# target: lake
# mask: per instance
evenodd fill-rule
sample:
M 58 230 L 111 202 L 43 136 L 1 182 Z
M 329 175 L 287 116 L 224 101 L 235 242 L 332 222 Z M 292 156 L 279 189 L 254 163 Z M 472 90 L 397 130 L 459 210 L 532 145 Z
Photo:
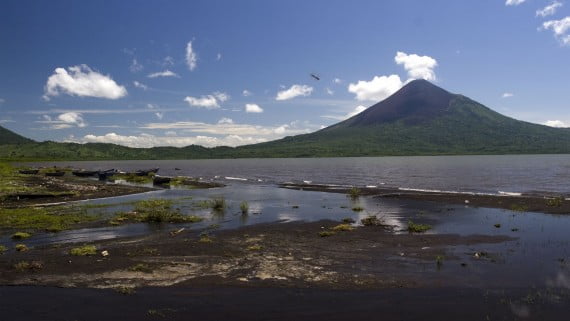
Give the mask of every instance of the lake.
M 470 155 L 468 156 L 426 156 L 331 158 L 319 158 L 233 159 L 179 160 L 109 161 L 56 162 L 31 164 L 42 166 L 69 166 L 88 169 L 105 169 L 114 168 L 128 171 L 153 167 L 160 167 L 159 174 L 166 176 L 183 175 L 218 180 L 230 185 L 233 180 L 255 184 L 274 184 L 286 182 L 311 182 L 315 184 L 329 184 L 402 188 L 467 192 L 494 193 L 505 192 L 542 193 L 570 194 L 570 155 Z

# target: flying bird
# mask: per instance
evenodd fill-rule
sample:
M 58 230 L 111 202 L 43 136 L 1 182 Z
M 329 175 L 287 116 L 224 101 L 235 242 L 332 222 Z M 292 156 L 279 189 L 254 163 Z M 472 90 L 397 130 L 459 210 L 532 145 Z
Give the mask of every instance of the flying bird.
M 313 73 L 311 73 L 310 76 L 316 80 L 320 80 L 320 77 L 317 75 Z

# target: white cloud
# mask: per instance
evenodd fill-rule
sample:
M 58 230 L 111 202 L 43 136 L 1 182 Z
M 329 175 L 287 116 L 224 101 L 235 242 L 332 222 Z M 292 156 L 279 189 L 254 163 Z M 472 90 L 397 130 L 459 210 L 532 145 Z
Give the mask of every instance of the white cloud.
M 163 61 L 162 65 L 165 67 L 167 66 L 171 66 L 174 65 L 174 58 L 170 57 L 172 56 L 168 56 L 164 58 Z
M 525 2 L 527 0 L 506 0 L 505 5 L 508 6 L 517 6 Z
M 230 99 L 230 96 L 226 93 L 217 91 L 213 93 L 213 96 L 217 98 L 216 99 L 220 101 L 220 102 L 224 102 Z
M 334 78 L 333 81 L 335 84 L 339 84 L 342 83 L 342 80 L 338 78 Z
M 203 107 L 209 109 L 213 109 L 218 108 L 220 107 L 218 103 L 218 101 L 215 96 L 211 95 L 207 95 L 205 96 L 201 96 L 200 98 L 188 96 L 184 99 L 190 106 L 197 107 Z
M 546 17 L 552 15 L 556 13 L 557 9 L 563 6 L 563 5 L 561 2 L 555 1 L 548 5 L 542 9 L 536 11 L 536 16 Z
M 220 61 L 222 58 L 222 54 L 220 53 L 219 52 L 216 56 L 216 61 Z
M 510 98 L 514 96 L 514 94 L 509 92 L 506 92 L 502 94 L 502 98 Z
M 177 132 L 173 131 L 166 131 L 164 134 L 167 136 L 172 136 L 170 137 L 174 136 L 177 136 Z
M 197 55 L 192 46 L 192 42 L 191 41 L 187 43 L 186 50 L 186 62 L 190 71 L 193 71 L 197 66 Z
M 159 106 L 154 104 L 148 103 L 147 106 L 147 108 L 152 109 L 157 109 L 158 107 Z
M 208 95 L 202 96 L 198 98 L 198 97 L 187 96 L 184 100 L 191 106 L 196 107 L 202 107 L 208 109 L 212 109 L 219 108 L 221 103 L 226 101 L 230 99 L 229 95 L 223 92 L 218 92 L 218 91 Z
M 427 56 L 421 56 L 414 54 L 409 55 L 403 52 L 397 52 L 395 59 L 396 64 L 403 65 L 407 72 L 409 77 L 413 79 L 424 79 L 430 81 L 435 81 L 436 77 L 433 69 L 437 66 L 437 62 L 434 58 Z
M 334 95 L 334 91 L 329 88 L 325 88 L 326 93 L 329 95 Z
M 248 90 L 246 88 L 244 91 L 243 89 L 242 95 L 245 97 L 251 96 L 252 94 L 253 93 Z
M 159 120 L 162 120 L 164 116 L 164 113 L 160 112 L 156 112 L 155 115 Z
M 564 18 L 559 20 L 553 20 L 547 21 L 543 23 L 542 28 L 538 29 L 548 30 L 552 30 L 556 38 L 564 45 L 570 45 L 570 35 L 566 33 L 570 30 L 570 15 Z
M 0 99 L 0 104 L 3 104 L 5 101 L 5 99 L 1 98 Z
M 263 110 L 259 105 L 255 104 L 246 104 L 245 107 L 245 111 L 248 113 L 262 113 L 263 111 Z
M 49 77 L 45 86 L 44 100 L 48 100 L 52 97 L 57 96 L 63 93 L 71 96 L 90 97 L 113 99 L 117 99 L 127 95 L 127 91 L 124 86 L 119 85 L 108 75 L 104 75 L 92 70 L 86 64 L 69 67 L 67 71 L 65 68 L 56 68 L 53 75 Z
M 399 76 L 394 74 L 387 76 L 374 76 L 371 81 L 360 80 L 356 83 L 350 83 L 348 87 L 348 91 L 355 94 L 356 100 L 363 101 L 381 101 L 388 97 L 400 89 L 405 84 L 414 79 L 425 79 L 433 82 L 437 79 L 433 69 L 438 65 L 437 61 L 433 58 L 428 56 L 421 56 L 414 54 L 409 55 L 403 52 L 397 52 L 394 58 L 397 65 L 402 65 L 407 72 L 410 78 L 404 83 Z
M 388 76 L 375 76 L 372 80 L 368 81 L 359 80 L 356 84 L 350 83 L 348 87 L 348 91 L 356 95 L 356 100 L 363 101 L 381 101 L 388 97 L 400 89 L 403 85 L 403 83 L 398 75 L 392 75 Z
M 288 89 L 281 91 L 278 92 L 276 97 L 275 99 L 279 101 L 282 100 L 287 100 L 292 99 L 299 96 L 308 96 L 312 93 L 313 89 L 314 88 L 306 85 L 300 85 L 294 84 L 296 85 L 293 85 Z
M 79 127 L 82 128 L 87 126 L 87 125 L 83 118 L 81 114 L 76 112 L 69 112 L 58 115 L 54 120 L 48 115 L 42 115 L 42 120 L 35 122 L 40 123 L 49 124 L 51 129 L 63 129 L 75 127 Z
M 130 66 L 129 67 L 130 71 L 134 73 L 141 71 L 144 67 L 139 63 L 138 62 L 136 58 L 133 58 L 133 59 Z
M 544 121 L 544 125 L 552 127 L 562 128 L 565 127 L 569 127 L 565 122 L 558 120 L 549 120 L 545 122 Z
M 167 69 L 167 70 L 159 72 L 152 73 L 146 76 L 149 78 L 166 77 L 175 77 L 179 78 L 179 75 Z
M 232 119 L 230 118 L 225 117 L 221 118 L 218 122 L 218 124 L 232 124 L 234 123 Z
M 148 86 L 137 81 L 133 81 L 133 85 L 137 88 L 144 89 L 142 90 L 147 90 L 148 88 Z

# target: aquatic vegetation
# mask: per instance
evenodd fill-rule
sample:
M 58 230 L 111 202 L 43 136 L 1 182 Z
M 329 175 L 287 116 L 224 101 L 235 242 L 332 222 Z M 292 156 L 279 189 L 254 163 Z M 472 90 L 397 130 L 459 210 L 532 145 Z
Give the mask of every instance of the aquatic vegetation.
M 15 232 L 11 237 L 11 238 L 16 240 L 21 239 L 26 239 L 30 237 L 31 237 L 31 235 L 30 233 L 22 232 Z
M 112 181 L 115 180 L 123 180 L 127 182 L 132 183 L 143 184 L 152 183 L 154 175 L 154 173 L 150 173 L 149 175 L 144 175 L 140 176 L 135 174 L 136 173 L 128 173 L 124 174 L 116 174 L 108 178 Z
M 559 197 L 550 198 L 546 199 L 546 205 L 550 207 L 561 207 L 564 201 L 564 197 L 559 196 Z
M 330 231 L 321 231 L 318 233 L 320 237 L 327 237 L 332 236 L 336 234 L 336 232 Z
M 498 224 L 494 224 L 495 229 L 496 228 L 500 228 L 501 226 L 501 224 L 497 223 Z
M 299 205 L 293 205 L 292 208 L 294 209 L 298 209 L 299 207 Z
M 72 248 L 69 252 L 70 255 L 77 256 L 85 256 L 96 255 L 97 253 L 97 247 L 93 245 L 85 245 L 81 247 Z
M 30 262 L 26 261 L 21 261 L 14 264 L 13 267 L 16 271 L 21 272 L 32 270 L 38 270 L 43 269 L 43 263 L 39 261 L 34 261 Z
M 344 231 L 351 231 L 355 228 L 349 224 L 340 224 L 331 228 L 331 230 L 335 232 Z
M 364 208 L 360 206 L 356 206 L 352 208 L 352 211 L 359 212 L 363 211 L 364 209 Z
M 24 252 L 29 250 L 29 248 L 24 244 L 16 244 L 15 247 L 16 251 L 20 252 Z
M 1 256 L 4 252 L 8 251 L 7 250 L 6 246 L 2 245 L 0 245 L 0 254 Z
M 181 213 L 179 209 L 172 208 L 173 200 L 157 199 L 151 199 L 149 200 L 143 200 L 135 203 L 134 211 L 130 212 L 120 212 L 116 213 L 114 218 L 108 222 L 112 225 L 119 225 L 125 222 L 132 221 L 138 222 L 159 223 L 165 222 L 168 223 L 194 223 L 202 221 L 204 218 L 192 215 L 185 215 Z
M 347 217 L 345 218 L 343 218 L 342 221 L 343 223 L 350 224 L 355 223 L 355 220 L 353 218 Z
M 359 198 L 361 194 L 361 190 L 358 188 L 353 186 L 348 192 L 347 196 L 353 199 L 355 199 Z
M 427 231 L 431 229 L 432 228 L 430 225 L 426 224 L 417 224 L 410 220 L 409 222 L 408 220 L 408 231 L 412 233 L 422 233 Z
M 444 258 L 443 256 L 439 255 L 435 257 L 437 268 L 440 269 L 443 264 Z
M 147 273 L 152 273 L 153 271 L 153 269 L 148 265 L 143 263 L 139 263 L 128 268 L 129 271 Z
M 523 204 L 512 204 L 510 207 L 511 210 L 514 211 L 520 212 L 524 212 L 528 211 L 528 206 Z
M 376 215 L 372 215 L 362 219 L 361 218 L 361 222 L 363 226 L 378 226 L 383 225 L 383 223 L 381 219 L 379 219 Z
M 243 214 L 247 214 L 249 210 L 249 206 L 247 201 L 242 201 L 240 204 L 240 209 L 242 213 Z
M 226 202 L 224 198 L 222 197 L 218 197 L 211 200 L 210 207 L 214 210 L 218 211 L 222 211 L 225 210 L 226 206 Z

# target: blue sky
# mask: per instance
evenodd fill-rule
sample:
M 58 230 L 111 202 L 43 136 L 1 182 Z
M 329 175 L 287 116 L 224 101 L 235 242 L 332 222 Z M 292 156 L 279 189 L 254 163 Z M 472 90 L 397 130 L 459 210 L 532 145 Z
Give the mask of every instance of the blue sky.
M 33 139 L 84 142 L 109 142 L 138 147 L 198 144 L 208 146 L 254 143 L 313 131 L 332 124 L 368 107 L 392 93 L 411 79 L 425 78 L 452 92 L 464 94 L 503 114 L 530 122 L 570 127 L 570 94 L 568 78 L 570 71 L 570 2 L 546 0 L 314 1 L 4 1 L 0 5 L 0 125 Z M 310 77 L 311 72 L 318 75 L 320 80 Z

